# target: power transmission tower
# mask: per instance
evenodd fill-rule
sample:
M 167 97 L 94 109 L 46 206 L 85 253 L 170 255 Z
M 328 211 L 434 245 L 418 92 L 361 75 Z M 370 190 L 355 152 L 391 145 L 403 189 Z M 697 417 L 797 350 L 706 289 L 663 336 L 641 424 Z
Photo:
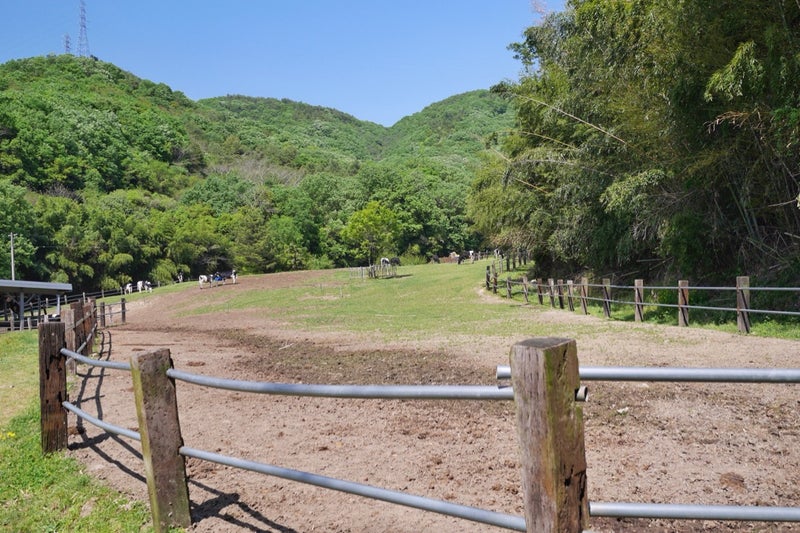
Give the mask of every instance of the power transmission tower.
M 87 30 L 86 9 L 86 5 L 85 0 L 80 0 L 80 26 L 78 46 L 78 55 L 82 57 L 88 57 L 90 54 Z
M 65 33 L 64 38 L 64 50 L 65 54 L 71 54 L 71 44 L 70 35 Z

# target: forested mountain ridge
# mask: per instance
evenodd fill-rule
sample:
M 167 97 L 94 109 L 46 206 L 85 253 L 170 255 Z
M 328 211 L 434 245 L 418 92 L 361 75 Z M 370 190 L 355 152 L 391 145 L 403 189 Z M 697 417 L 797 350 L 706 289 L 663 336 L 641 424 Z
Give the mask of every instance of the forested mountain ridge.
M 467 191 L 481 160 L 487 138 L 513 124 L 511 104 L 485 90 L 458 95 L 431 106 L 389 128 L 360 120 L 339 111 L 287 100 L 232 95 L 193 102 L 168 86 L 139 78 L 111 64 L 89 58 L 61 55 L 14 60 L 0 66 L 0 181 L 3 234 L 15 233 L 15 263 L 19 278 L 70 281 L 78 288 L 116 288 L 131 280 L 169 281 L 181 273 L 191 276 L 232 267 L 244 272 L 365 264 L 380 254 L 406 254 L 420 257 L 477 244 L 480 237 L 471 233 L 464 214 Z M 10 264 L 8 245 L 0 247 L 0 277 L 9 277 Z

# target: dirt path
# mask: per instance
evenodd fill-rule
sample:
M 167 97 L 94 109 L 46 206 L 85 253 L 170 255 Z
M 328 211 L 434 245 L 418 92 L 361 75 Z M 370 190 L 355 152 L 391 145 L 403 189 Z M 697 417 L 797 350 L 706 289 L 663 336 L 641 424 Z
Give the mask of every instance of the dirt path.
M 517 515 L 522 514 L 513 404 L 503 402 L 334 400 L 266 396 L 211 390 L 179 383 L 178 400 L 185 445 L 204 450 Z M 800 506 L 800 403 L 797 386 L 611 383 L 594 383 L 585 414 L 590 501 Z M 212 322 L 207 317 L 174 319 L 169 311 L 201 304 L 211 294 L 192 291 L 166 297 L 157 293 L 129 305 L 127 325 L 112 328 L 106 338 L 112 360 L 126 361 L 134 352 L 168 346 L 176 368 L 208 375 L 251 380 L 316 383 L 422 383 L 493 384 L 496 364 L 507 364 L 510 347 L 520 339 L 473 337 L 387 346 L 371 338 L 293 331 L 264 316 L 240 312 Z M 188 465 L 194 531 L 335 532 L 498 532 L 504 530 L 190 459 Z M 597 324 L 592 335 L 577 338 L 580 361 L 584 365 L 747 367 L 800 367 L 800 343 L 684 328 L 614 323 L 561 311 L 530 310 L 534 320 L 551 323 L 562 336 L 572 322 Z M 147 500 L 139 443 L 111 436 L 79 423 L 70 439 L 70 453 L 83 462 L 90 473 L 135 498 Z M 137 430 L 130 376 L 123 372 L 80 369 L 89 376 L 75 394 L 82 408 L 120 426 Z M 594 532 L 671 531 L 800 531 L 800 525 L 596 519 L 590 523 Z M 247 291 L 265 283 L 295 285 L 313 273 L 240 278 L 240 283 L 224 290 Z

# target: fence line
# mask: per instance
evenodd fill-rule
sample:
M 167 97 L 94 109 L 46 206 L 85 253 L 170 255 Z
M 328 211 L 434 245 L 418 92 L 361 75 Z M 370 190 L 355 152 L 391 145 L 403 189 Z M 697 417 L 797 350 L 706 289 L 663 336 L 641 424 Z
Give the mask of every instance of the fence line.
M 524 274 L 520 279 L 513 280 L 509 275 L 506 280 L 506 298 L 512 299 L 515 293 L 522 294 L 525 303 L 529 303 L 529 293 L 534 286 L 540 306 L 545 304 L 545 298 L 549 299 L 551 307 L 565 308 L 565 302 L 571 312 L 575 310 L 575 300 L 579 301 L 583 314 L 588 314 L 588 302 L 595 302 L 599 303 L 606 318 L 611 318 L 612 304 L 633 306 L 635 320 L 639 322 L 644 321 L 644 308 L 665 308 L 678 309 L 678 326 L 689 326 L 689 310 L 698 310 L 735 313 L 737 318 L 737 326 L 740 332 L 749 334 L 751 329 L 750 314 L 757 314 L 777 316 L 800 317 L 800 311 L 757 309 L 751 308 L 750 292 L 800 292 L 800 288 L 788 287 L 750 287 L 750 278 L 746 276 L 736 277 L 736 286 L 726 287 L 713 287 L 691 286 L 684 280 L 680 280 L 677 286 L 645 286 L 643 280 L 637 279 L 633 286 L 613 285 L 608 278 L 604 278 L 600 284 L 588 282 L 588 278 L 584 277 L 577 283 L 579 291 L 575 294 L 576 281 L 570 280 L 564 281 L 550 278 L 545 281 L 540 277 L 530 283 Z M 735 307 L 699 305 L 689 303 L 689 290 L 694 291 L 734 292 Z M 645 300 L 645 291 L 653 291 L 677 290 L 677 304 Z M 497 294 L 498 274 L 493 268 L 487 267 L 486 288 Z M 633 291 L 634 299 L 612 299 L 612 290 Z M 594 289 L 600 296 L 592 296 L 589 289 Z M 515 287 L 523 287 L 515 292 Z
M 511 379 L 511 386 L 385 385 L 322 385 L 271 383 L 234 380 L 192 374 L 173 369 L 169 349 L 132 355 L 130 363 L 97 360 L 66 348 L 65 323 L 49 323 L 40 325 L 40 362 L 42 385 L 42 451 L 48 445 L 66 449 L 66 412 L 70 412 L 106 430 L 141 442 L 154 525 L 157 531 L 191 525 L 184 457 L 191 457 L 398 504 L 519 531 L 582 531 L 588 524 L 588 516 L 648 518 L 800 522 L 800 507 L 777 507 L 589 502 L 586 493 L 586 471 L 582 410 L 579 406 L 580 380 L 629 381 L 692 381 L 800 383 L 800 369 L 743 369 L 578 367 L 576 341 L 567 339 L 531 339 L 512 346 L 509 366 L 497 366 L 498 379 Z M 521 454 L 524 518 L 265 464 L 235 458 L 183 446 L 177 412 L 175 381 L 254 393 L 352 398 L 515 400 L 517 408 L 517 428 Z M 133 432 L 92 417 L 66 400 L 64 361 L 67 357 L 94 366 L 131 371 L 140 432 Z M 559 472 L 571 472 L 571 480 L 565 484 Z M 537 383 L 552 383 L 558 386 L 542 387 Z M 52 424 L 54 419 L 63 419 L 63 425 Z

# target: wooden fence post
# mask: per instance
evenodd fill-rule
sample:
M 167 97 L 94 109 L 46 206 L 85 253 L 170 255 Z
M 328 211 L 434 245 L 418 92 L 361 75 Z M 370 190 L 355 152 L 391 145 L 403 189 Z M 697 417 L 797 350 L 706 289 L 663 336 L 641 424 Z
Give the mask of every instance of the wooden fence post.
M 506 297 L 509 299 L 513 298 L 512 297 L 512 281 L 510 277 L 510 276 L 506 278 Z
M 497 295 L 498 289 L 498 272 L 495 268 L 495 270 L 493 270 L 493 293 Z
M 603 288 L 603 306 L 604 316 L 607 318 L 611 318 L 611 281 L 609 278 L 605 278 L 602 280 Z
M 580 296 L 581 306 L 583 314 L 586 315 L 588 314 L 587 300 L 588 300 L 588 277 L 582 277 L 581 279 Z
M 561 279 L 557 280 L 557 296 L 559 304 L 559 308 L 563 310 L 564 308 L 563 282 L 563 281 L 564 280 Z
M 75 327 L 75 311 L 70 307 L 68 308 L 64 307 L 61 312 L 61 322 L 65 328 L 65 348 L 74 352 L 77 346 L 76 342 Z M 67 368 L 70 373 L 75 374 L 77 364 L 75 360 L 70 358 L 66 363 Z
M 554 279 L 550 278 L 548 278 L 548 294 L 550 301 L 551 307 L 555 308 L 555 283 Z
M 574 284 L 573 280 L 567 280 L 567 299 L 569 311 L 574 312 Z
M 521 448 L 523 497 L 527 532 L 541 533 L 562 532 L 579 533 L 587 527 L 589 518 L 583 417 L 582 408 L 576 401 L 576 393 L 580 385 L 576 344 L 573 339 L 539 338 L 524 341 L 513 346 L 510 355 L 512 383 L 516 408 L 516 419 Z
M 144 464 L 154 528 L 158 533 L 176 527 L 189 527 L 191 523 L 184 457 L 178 452 L 183 443 L 180 429 L 174 381 L 165 374 L 173 366 L 168 348 L 131 356 L 131 368 Z
M 40 406 L 41 422 L 41 445 L 43 454 L 65 449 L 68 443 L 67 424 L 67 412 L 61 404 L 67 400 L 66 357 L 59 353 L 65 345 L 65 324 L 58 322 L 51 322 L 38 325 L 39 343 Z
M 542 288 L 543 286 L 543 282 L 542 278 L 537 278 L 536 282 L 537 284 L 537 291 L 538 301 L 540 305 L 543 305 L 543 292 Z
M 489 290 L 491 289 L 491 267 L 487 264 L 486 271 L 486 279 L 485 281 L 486 285 L 486 289 Z
M 93 299 L 88 299 L 83 305 L 82 310 L 83 320 L 82 324 L 83 332 L 83 336 L 85 344 L 82 355 L 89 357 L 93 350 L 93 341 L 92 332 L 96 319 L 95 303 Z
M 685 327 L 689 325 L 689 308 L 688 310 L 689 301 L 688 280 L 679 280 L 678 285 L 678 325 Z
M 100 327 L 105 328 L 106 326 L 106 315 L 105 302 L 100 301 L 99 306 L 99 323 Z
M 635 279 L 634 282 L 634 300 L 635 304 L 634 308 L 635 314 L 635 322 L 643 322 L 643 279 Z
M 526 274 L 522 276 L 523 291 L 524 299 L 526 304 L 529 303 L 529 281 Z
M 748 311 L 750 307 L 750 280 L 749 276 L 739 276 L 736 278 L 737 310 L 737 320 L 738 330 L 743 333 L 750 333 L 751 326 Z
M 125 298 L 121 298 L 120 302 L 121 308 L 121 323 L 124 324 L 126 323 L 126 303 Z

